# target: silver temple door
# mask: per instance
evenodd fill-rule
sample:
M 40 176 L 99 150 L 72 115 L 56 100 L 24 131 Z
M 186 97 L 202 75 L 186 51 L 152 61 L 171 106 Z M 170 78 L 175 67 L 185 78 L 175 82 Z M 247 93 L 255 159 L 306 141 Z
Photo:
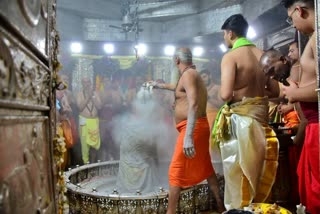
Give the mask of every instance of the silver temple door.
M 52 94 L 53 70 L 52 62 L 55 57 L 54 47 L 55 25 L 55 2 L 51 0 L 0 0 L 0 160 L 0 213 L 57 213 L 57 206 L 55 202 L 55 173 L 53 159 L 53 148 L 52 141 L 55 122 L 54 115 L 54 102 Z

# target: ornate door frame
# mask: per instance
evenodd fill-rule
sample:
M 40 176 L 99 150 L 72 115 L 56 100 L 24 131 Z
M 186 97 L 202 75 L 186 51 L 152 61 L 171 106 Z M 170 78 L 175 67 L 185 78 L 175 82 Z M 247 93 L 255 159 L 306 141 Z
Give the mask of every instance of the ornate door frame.
M 55 84 L 59 64 L 57 60 L 59 36 L 56 30 L 56 0 L 36 0 L 32 1 L 26 0 L 0 0 L 0 137 L 0 155 L 2 156 L 0 166 L 0 213 L 22 213 L 26 212 L 35 213 L 58 213 L 63 191 L 63 186 L 55 185 L 61 181 L 62 175 L 57 171 L 55 146 L 53 141 L 55 136 Z

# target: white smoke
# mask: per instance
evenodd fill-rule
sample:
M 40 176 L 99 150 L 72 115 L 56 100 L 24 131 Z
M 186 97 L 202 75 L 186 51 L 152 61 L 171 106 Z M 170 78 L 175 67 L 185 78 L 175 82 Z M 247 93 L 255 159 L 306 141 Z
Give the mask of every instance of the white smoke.
M 159 89 L 148 90 L 146 88 L 142 87 L 137 94 L 136 98 L 133 102 L 131 111 L 120 115 L 113 119 L 114 126 L 113 133 L 112 132 L 115 141 L 118 145 L 125 144 L 125 141 L 139 141 L 145 144 L 151 144 L 155 143 L 160 154 L 159 155 L 161 159 L 166 159 L 166 162 L 170 160 L 172 155 L 176 139 L 176 131 L 173 120 L 173 115 L 168 120 L 168 111 L 171 106 L 163 106 L 162 102 L 153 92 L 157 90 L 157 93 L 168 93 L 164 90 L 159 91 Z M 171 118 L 172 123 L 168 122 Z
M 131 112 L 127 112 L 122 115 L 117 117 L 115 121 L 115 127 L 114 135 L 117 139 L 121 136 L 125 135 L 131 132 L 133 127 L 135 129 L 141 128 L 141 132 L 138 137 L 142 137 L 155 134 L 156 130 L 163 125 L 162 120 L 163 115 L 161 113 L 158 108 L 157 102 L 154 98 L 152 91 L 146 90 L 142 87 L 137 94 L 137 98 L 132 102 L 131 108 Z
M 157 98 L 160 98 L 153 91 L 142 87 L 137 94 L 137 98 L 133 102 L 131 111 L 116 118 L 114 123 L 113 136 L 116 143 L 120 145 L 120 152 L 119 171 L 117 179 L 117 188 L 124 192 L 130 192 L 135 191 L 138 189 L 144 192 L 154 191 L 161 183 L 163 187 L 163 179 L 159 177 L 160 173 L 159 172 L 162 162 L 168 163 L 171 157 L 175 143 L 175 130 L 173 126 L 173 119 L 171 124 L 167 122 L 166 117 L 166 111 Z M 167 168 L 165 174 L 167 174 Z

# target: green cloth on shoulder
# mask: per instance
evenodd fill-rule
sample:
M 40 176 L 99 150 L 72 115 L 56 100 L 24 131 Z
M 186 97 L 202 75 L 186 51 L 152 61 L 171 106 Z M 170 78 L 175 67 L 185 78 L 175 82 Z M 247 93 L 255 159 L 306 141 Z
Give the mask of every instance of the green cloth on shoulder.
M 232 50 L 236 49 L 243 46 L 255 46 L 253 43 L 244 37 L 241 37 L 237 39 L 232 48 Z

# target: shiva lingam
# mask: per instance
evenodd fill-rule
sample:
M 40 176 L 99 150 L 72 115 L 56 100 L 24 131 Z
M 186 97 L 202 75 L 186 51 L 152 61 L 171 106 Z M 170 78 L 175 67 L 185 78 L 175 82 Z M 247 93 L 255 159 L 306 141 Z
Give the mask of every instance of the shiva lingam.
M 154 87 L 154 84 L 151 82 L 144 82 L 142 85 L 142 86 L 145 90 L 152 91 Z
M 151 94 L 153 94 L 153 90 L 154 86 L 151 82 L 146 82 L 142 84 L 141 87 L 142 90 L 139 91 L 137 95 L 137 98 L 141 100 L 142 100 L 143 103 L 146 103 L 148 99 L 149 101 L 153 95 Z
M 139 190 L 129 193 L 121 192 L 115 187 L 119 165 L 119 161 L 107 161 L 105 162 L 101 162 L 88 164 L 71 169 L 71 168 L 65 173 L 65 177 L 67 190 L 66 196 L 67 195 L 69 203 L 69 213 L 94 213 L 98 214 L 105 213 L 110 213 L 114 214 L 121 213 L 165 213 L 168 205 L 168 191 L 166 186 L 155 187 L 153 192 L 145 193 Z M 180 200 L 178 205 L 177 212 L 184 213 L 200 213 L 204 211 L 212 210 L 216 205 L 215 200 L 206 182 L 204 182 L 182 191 L 180 196 Z M 159 165 L 164 165 L 159 171 L 163 174 L 167 175 L 166 170 L 169 163 L 159 163 Z M 219 180 L 222 193 L 223 191 L 223 177 L 219 176 Z

